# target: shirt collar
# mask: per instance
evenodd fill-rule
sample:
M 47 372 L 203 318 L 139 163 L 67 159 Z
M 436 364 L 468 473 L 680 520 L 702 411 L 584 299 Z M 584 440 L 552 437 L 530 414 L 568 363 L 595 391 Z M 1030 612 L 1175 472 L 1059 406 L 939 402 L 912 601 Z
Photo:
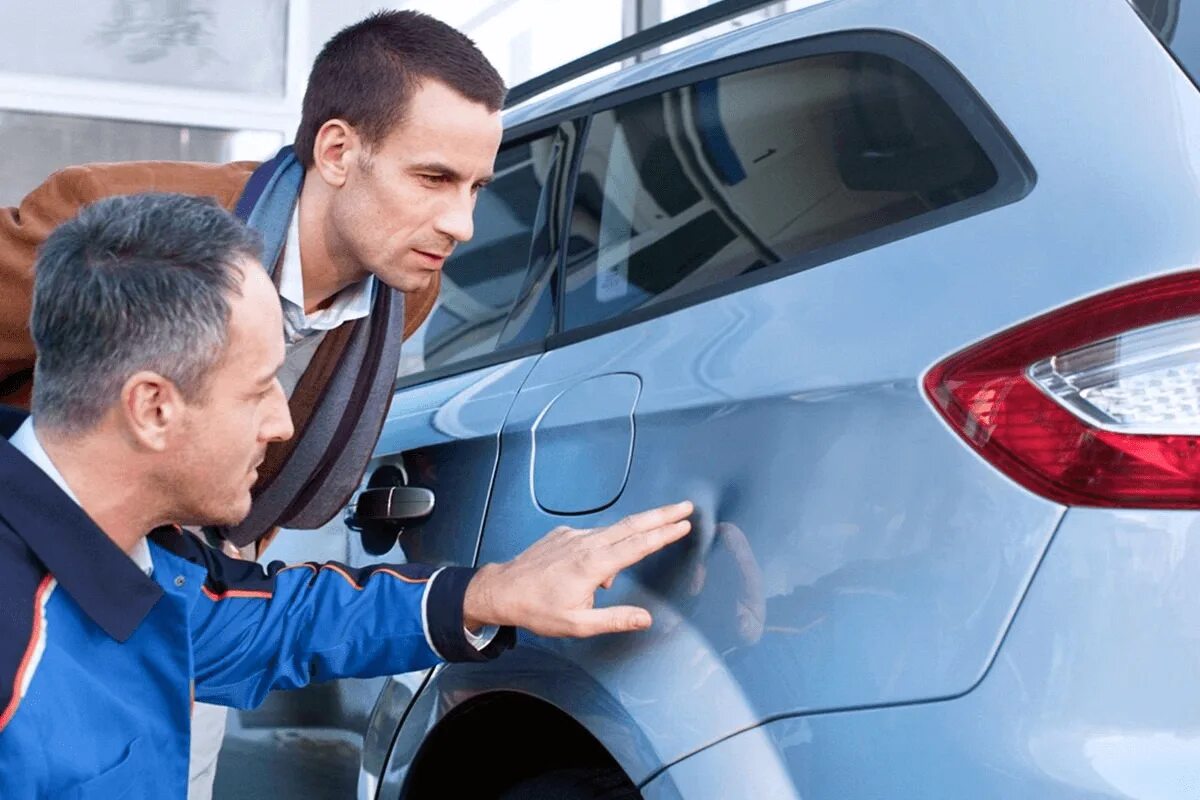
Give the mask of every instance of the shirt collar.
M 79 500 L 45 451 L 35 433 L 32 417 L 28 417 L 9 440 L 11 444 L 50 477 L 53 482 L 78 506 Z M 145 538 L 141 538 L 128 555 L 146 575 L 150 575 L 153 570 L 153 563 L 148 544 Z
M 374 281 L 371 276 L 343 289 L 328 307 L 309 314 L 305 314 L 303 273 L 300 257 L 299 226 L 300 208 L 299 201 L 290 221 L 284 251 L 279 267 L 279 295 L 283 303 L 285 336 L 290 344 L 314 333 L 330 330 L 350 321 L 367 317 L 370 313 L 374 294 Z
M 84 511 L 38 441 L 29 417 L 10 441 L 0 440 L 0 483 L 6 490 L 0 497 L 0 514 L 87 615 L 112 638 L 122 642 L 129 638 L 162 595 L 164 590 L 105 534 Z

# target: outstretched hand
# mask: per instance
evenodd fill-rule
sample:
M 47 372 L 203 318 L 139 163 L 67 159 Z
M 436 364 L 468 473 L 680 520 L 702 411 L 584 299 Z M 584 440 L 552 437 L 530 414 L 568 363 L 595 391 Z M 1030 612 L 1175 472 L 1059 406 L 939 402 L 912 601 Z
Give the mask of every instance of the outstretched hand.
M 652 623 L 650 612 L 637 606 L 594 607 L 595 591 L 610 587 L 617 573 L 688 534 L 693 506 L 687 501 L 631 515 L 608 527 L 590 529 L 556 528 L 509 562 L 482 566 L 469 584 L 464 601 L 464 622 L 470 630 L 486 625 L 508 625 L 522 627 L 538 635 L 550 637 L 582 637 L 647 629 Z

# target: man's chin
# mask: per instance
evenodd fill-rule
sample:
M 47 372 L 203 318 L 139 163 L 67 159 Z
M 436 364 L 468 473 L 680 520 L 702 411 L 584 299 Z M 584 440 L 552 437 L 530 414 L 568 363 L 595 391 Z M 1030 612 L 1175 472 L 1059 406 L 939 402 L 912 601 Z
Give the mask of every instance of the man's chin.
M 205 509 L 200 513 L 194 515 L 195 519 L 183 523 L 198 526 L 229 527 L 238 525 L 249 515 L 251 504 L 248 492 L 244 502 L 226 505 L 219 509 Z
M 407 269 L 402 268 L 389 271 L 381 270 L 375 273 L 379 280 L 390 288 L 406 293 L 417 293 L 428 289 L 432 284 L 440 270 L 434 269 Z
M 250 503 L 247 499 L 244 508 L 234 509 L 223 522 L 217 524 L 224 526 L 234 526 L 239 524 L 245 520 L 251 509 Z

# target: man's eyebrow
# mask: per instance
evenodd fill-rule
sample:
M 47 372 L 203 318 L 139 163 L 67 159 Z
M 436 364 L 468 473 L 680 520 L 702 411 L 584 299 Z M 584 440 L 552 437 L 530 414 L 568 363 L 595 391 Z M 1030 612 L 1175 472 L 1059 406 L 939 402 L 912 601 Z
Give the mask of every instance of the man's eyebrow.
M 455 182 L 460 182 L 465 179 L 457 170 L 450 166 L 439 162 L 427 162 L 413 165 L 412 170 L 419 172 L 425 172 L 438 174 L 446 177 Z M 493 174 L 488 174 L 480 178 L 477 182 L 478 184 L 485 185 L 493 179 Z

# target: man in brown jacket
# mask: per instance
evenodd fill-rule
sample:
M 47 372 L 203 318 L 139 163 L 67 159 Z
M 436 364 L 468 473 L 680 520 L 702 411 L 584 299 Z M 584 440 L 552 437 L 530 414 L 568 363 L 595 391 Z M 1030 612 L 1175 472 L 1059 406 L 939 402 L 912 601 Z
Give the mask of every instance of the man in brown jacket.
M 260 471 L 250 517 L 238 527 L 209 532 L 209 543 L 253 557 L 259 543 L 280 527 L 317 528 L 343 507 L 360 480 L 384 420 L 399 357 L 401 338 L 415 330 L 432 310 L 440 284 L 440 269 L 457 243 L 471 239 L 475 194 L 490 179 L 502 132 L 499 113 L 506 92 L 502 79 L 468 38 L 432 18 L 412 12 L 384 12 L 344 29 L 328 42 L 313 65 L 294 146 L 263 165 L 246 162 L 217 165 L 151 162 L 74 166 L 55 173 L 15 207 L 0 212 L 0 403 L 26 406 L 32 384 L 34 351 L 28 328 L 35 253 L 50 231 L 85 205 L 102 197 L 152 191 L 212 196 L 260 232 L 283 311 L 287 353 L 281 377 L 297 432 L 291 441 L 272 445 Z M 224 710 L 198 709 L 193 736 L 193 797 L 209 797 L 224 724 Z

